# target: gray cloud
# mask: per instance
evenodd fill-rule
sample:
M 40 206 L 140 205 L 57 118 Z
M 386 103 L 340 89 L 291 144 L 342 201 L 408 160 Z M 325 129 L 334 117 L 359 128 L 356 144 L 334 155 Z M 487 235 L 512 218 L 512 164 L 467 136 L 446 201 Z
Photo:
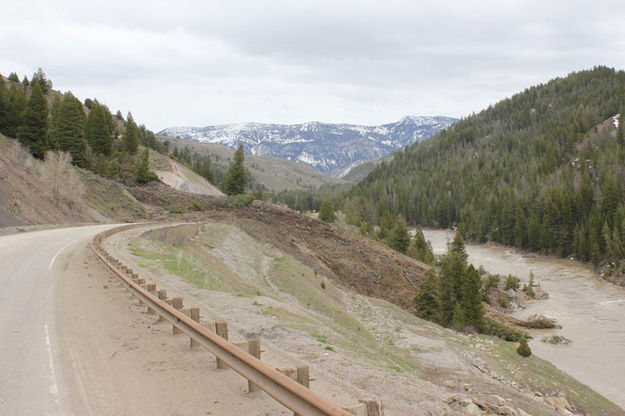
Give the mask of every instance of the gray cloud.
M 462 116 L 481 109 L 528 86 L 599 64 L 625 68 L 625 5 L 618 1 L 514 1 L 450 2 L 436 4 L 402 1 L 293 2 L 289 1 L 206 2 L 198 1 L 98 1 L 56 0 L 4 5 L 0 20 L 0 41 L 4 48 L 0 58 L 0 72 L 31 73 L 41 65 L 60 90 L 71 90 L 80 97 L 97 97 L 114 109 L 132 110 L 136 118 L 155 130 L 172 125 L 200 125 L 225 122 L 256 121 L 297 122 L 311 120 L 340 121 L 372 124 L 394 120 L 406 114 L 434 114 Z

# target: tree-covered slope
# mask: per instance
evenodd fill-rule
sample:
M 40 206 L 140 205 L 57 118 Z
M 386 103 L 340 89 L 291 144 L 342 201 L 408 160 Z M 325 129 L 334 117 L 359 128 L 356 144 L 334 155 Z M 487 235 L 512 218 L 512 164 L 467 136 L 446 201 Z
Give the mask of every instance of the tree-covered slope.
M 622 126 L 618 133 L 611 119 L 625 107 L 625 72 L 597 66 L 592 70 L 577 72 L 528 89 L 479 113 L 466 118 L 429 140 L 398 151 L 390 162 L 381 164 L 345 196 L 351 211 L 370 212 L 373 205 L 379 219 L 386 211 L 403 215 L 410 223 L 443 227 L 459 225 L 468 238 L 482 241 L 491 240 L 531 250 L 573 256 L 598 263 L 603 259 L 621 259 L 624 253 L 625 229 L 624 185 L 625 181 L 625 147 L 622 137 Z M 348 211 L 348 217 L 358 222 L 370 220 L 371 216 Z

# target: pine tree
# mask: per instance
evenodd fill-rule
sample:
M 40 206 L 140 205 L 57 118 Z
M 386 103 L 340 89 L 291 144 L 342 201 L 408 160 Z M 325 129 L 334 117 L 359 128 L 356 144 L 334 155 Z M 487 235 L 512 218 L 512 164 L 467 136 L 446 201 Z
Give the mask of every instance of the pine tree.
M 461 256 L 466 260 L 468 258 L 463 237 L 460 231 L 458 230 L 455 234 L 454 239 L 451 244 L 450 251 L 450 252 L 459 254 Z
M 8 80 L 13 82 L 18 83 L 20 82 L 18 74 L 14 72 L 11 72 L 7 78 Z
M 86 120 L 86 116 L 81 102 L 70 93 L 66 93 L 61 103 L 59 118 L 58 145 L 60 149 L 70 153 L 74 165 L 85 168 L 88 166 L 87 153 L 87 145 L 85 137 Z
M 215 178 L 210 159 L 210 156 L 203 156 L 195 160 L 194 167 L 194 171 L 211 183 L 215 184 Z M 148 132 L 148 138 L 150 135 L 151 132 Z
M 423 319 L 434 322 L 439 322 L 440 318 L 439 285 L 436 273 L 433 269 L 429 269 L 425 274 L 425 278 L 419 287 L 419 291 L 415 299 L 415 304 L 417 311 L 417 316 Z
M 5 129 L 2 133 L 9 137 L 17 138 L 18 129 L 22 123 L 23 115 L 27 101 L 24 89 L 14 83 L 9 90 L 8 99 L 8 108 L 7 119 L 5 125 Z
M 7 124 L 8 126 L 9 102 L 9 91 L 6 86 L 5 82 L 2 76 L 0 76 L 0 133 L 6 134 Z
M 439 281 L 440 288 L 441 320 L 442 324 L 447 326 L 451 324 L 453 317 L 455 305 L 462 302 L 462 287 L 464 280 L 464 275 L 466 271 L 466 261 L 461 254 L 450 252 L 442 258 Z
M 149 149 L 145 148 L 141 156 L 140 162 L 137 167 L 135 179 L 138 184 L 144 184 L 153 180 L 156 180 L 156 175 L 150 171 L 149 166 Z
M 416 227 L 415 234 L 406 253 L 409 256 L 432 266 L 435 263 L 436 259 L 433 253 L 432 248 L 428 241 L 425 238 L 422 230 L 420 227 Z
M 89 144 L 94 153 L 109 156 L 112 151 L 113 138 L 111 128 L 111 116 L 107 108 L 96 102 L 92 102 L 92 108 L 87 117 L 86 126 L 86 136 Z
M 464 276 L 462 299 L 462 308 L 464 312 L 466 323 L 481 331 L 484 326 L 484 313 L 482 304 L 481 281 L 478 271 L 470 264 Z
M 236 195 L 245 193 L 247 182 L 247 173 L 244 166 L 244 151 L 242 143 L 238 148 L 234 155 L 234 160 L 231 162 L 222 182 L 222 191 L 228 195 Z
M 43 159 L 48 148 L 48 137 L 49 131 L 47 102 L 39 85 L 37 83 L 33 88 L 29 99 L 24 110 L 22 123 L 18 130 L 18 138 L 21 143 L 28 148 L 32 155 L 37 158 Z
M 463 331 L 467 325 L 464 311 L 460 304 L 461 303 L 456 302 L 453 312 L 451 323 L 451 328 L 457 331 Z
M 319 219 L 328 222 L 335 222 L 335 217 L 334 206 L 332 200 L 326 197 L 322 202 L 320 208 L 319 215 Z
M 60 140 L 62 122 L 61 111 L 62 99 L 60 95 L 55 95 L 52 102 L 50 109 L 50 132 L 49 137 L 50 149 L 54 150 L 59 148 L 59 138 Z
M 49 93 L 52 87 L 52 81 L 48 80 L 45 74 L 41 68 L 37 68 L 39 69 L 34 73 L 30 83 L 33 88 L 35 84 L 39 84 L 40 87 L 44 95 Z
M 30 85 L 30 83 L 26 75 L 23 78 L 22 83 L 24 87 L 29 87 Z
M 138 134 L 138 128 L 133 118 L 131 113 L 129 112 L 127 117 L 125 133 L 124 132 L 123 139 L 124 148 L 129 154 L 133 155 L 137 153 L 139 141 Z
M 410 242 L 410 235 L 409 235 L 406 223 L 402 216 L 398 216 L 395 223 L 391 229 L 389 236 L 389 246 L 395 250 L 405 254 L 409 246 Z

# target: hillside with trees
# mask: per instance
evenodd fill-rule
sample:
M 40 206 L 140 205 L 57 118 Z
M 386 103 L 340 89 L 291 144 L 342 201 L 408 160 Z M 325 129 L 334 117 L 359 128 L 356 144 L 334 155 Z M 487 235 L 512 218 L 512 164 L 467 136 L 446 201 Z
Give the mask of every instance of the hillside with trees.
M 78 167 L 90 170 L 104 177 L 118 180 L 127 184 L 137 183 L 141 184 L 156 179 L 147 164 L 147 153 L 139 154 L 139 145 L 160 152 L 167 153 L 168 149 L 155 139 L 155 135 L 143 125 L 138 126 L 130 113 L 124 118 L 119 111 L 114 116 L 107 106 L 94 99 L 87 98 L 83 103 L 70 92 L 63 94 L 52 89 L 52 83 L 40 68 L 30 80 L 26 77 L 20 82 L 17 74 L 11 73 L 6 79 L 0 75 L 0 132 L 6 136 L 17 139 L 35 158 L 42 160 L 46 158 L 47 152 L 63 152 L 71 156 L 71 163 Z
M 597 265 L 611 264 L 610 274 L 620 270 L 620 261 L 625 255 L 625 148 L 622 123 L 618 123 L 618 114 L 625 112 L 625 72 L 603 67 L 596 67 L 591 70 L 577 72 L 528 89 L 464 119 L 431 139 L 397 152 L 391 161 L 382 163 L 354 188 L 342 196 L 340 201 L 349 222 L 365 228 L 379 224 L 385 216 L 402 216 L 411 224 L 434 227 L 458 226 L 467 238 L 480 242 L 493 241 L 531 251 L 561 256 L 571 256 Z

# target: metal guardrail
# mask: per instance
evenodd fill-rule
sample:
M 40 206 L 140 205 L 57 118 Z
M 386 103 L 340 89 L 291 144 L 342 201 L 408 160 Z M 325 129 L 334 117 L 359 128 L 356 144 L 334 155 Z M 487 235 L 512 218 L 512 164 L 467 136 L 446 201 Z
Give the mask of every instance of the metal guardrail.
M 299 415 L 314 416 L 320 415 L 335 416 L 351 416 L 352 414 L 307 388 L 224 339 L 152 294 L 130 279 L 116 267 L 112 263 L 112 258 L 101 246 L 102 239 L 113 234 L 134 227 L 124 226 L 97 235 L 91 243 L 92 248 L 99 259 L 117 275 L 125 286 L 146 305 L 229 366 L 236 372 L 256 385 L 276 400 Z

